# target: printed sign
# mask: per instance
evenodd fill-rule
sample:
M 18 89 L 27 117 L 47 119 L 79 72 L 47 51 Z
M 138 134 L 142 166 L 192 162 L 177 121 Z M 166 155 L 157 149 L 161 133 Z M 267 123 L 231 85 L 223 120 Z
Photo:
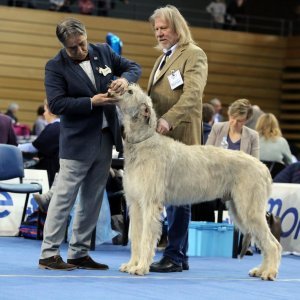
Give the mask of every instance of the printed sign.
M 277 216 L 281 217 L 282 229 L 281 239 L 280 241 L 283 248 L 283 254 L 291 253 L 295 254 L 300 255 L 300 239 L 299 235 L 300 229 L 300 184 L 273 183 L 272 188 L 272 192 L 271 197 L 268 202 L 268 210 Z
M 0 192 L 0 236 L 17 236 L 19 232 L 19 227 L 21 222 L 22 214 L 26 198 L 26 194 L 17 194 L 4 192 Z M 27 183 L 37 182 L 41 184 L 43 188 L 42 192 L 44 193 L 48 191 L 49 189 L 47 172 L 44 170 L 24 169 L 25 176 L 22 182 Z M 37 209 L 37 205 L 34 199 L 30 193 L 26 215 L 30 214 Z M 4 182 L 11 183 L 19 183 L 19 179 L 17 178 Z

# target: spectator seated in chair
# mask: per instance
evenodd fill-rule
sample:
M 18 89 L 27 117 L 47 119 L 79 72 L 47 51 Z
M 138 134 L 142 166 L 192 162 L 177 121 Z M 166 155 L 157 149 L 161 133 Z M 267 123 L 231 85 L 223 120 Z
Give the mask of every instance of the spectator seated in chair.
M 58 116 L 55 115 L 50 112 L 47 102 L 45 100 L 44 108 L 45 110 L 44 115 L 46 120 L 48 124 L 38 137 L 31 143 L 18 144 L 18 146 L 23 153 L 30 153 L 38 156 L 38 163 L 34 166 L 36 170 L 37 169 L 43 169 L 47 170 L 48 178 L 49 182 L 49 186 L 51 186 L 54 180 L 55 175 L 59 170 L 59 143 L 60 125 Z
M 40 105 L 37 109 L 37 117 L 34 123 L 32 130 L 32 135 L 38 136 L 46 126 L 47 125 L 47 121 L 45 120 L 44 113 L 45 112 L 44 105 Z
M 8 116 L 4 115 L 5 114 L 0 113 L 0 144 L 8 144 L 12 145 L 17 146 L 17 138 L 13 127 L 13 123 L 12 119 Z
M 213 126 L 210 134 L 206 143 L 206 145 L 212 145 L 226 149 L 229 149 L 237 151 L 242 151 L 259 159 L 259 137 L 256 131 L 245 126 L 246 122 L 251 118 L 253 113 L 253 109 L 251 103 L 246 99 L 238 99 L 231 104 L 228 109 L 228 113 L 229 121 L 216 123 Z M 225 199 L 221 201 L 219 199 L 217 205 L 224 205 Z M 246 254 L 251 255 L 251 248 Z
M 266 161 L 276 162 L 287 165 L 292 164 L 293 160 L 292 154 L 288 143 L 286 139 L 282 135 L 278 120 L 273 113 L 264 113 L 258 118 L 256 126 L 256 131 L 258 132 L 259 136 L 260 151 L 259 156 L 260 160 L 265 162 Z

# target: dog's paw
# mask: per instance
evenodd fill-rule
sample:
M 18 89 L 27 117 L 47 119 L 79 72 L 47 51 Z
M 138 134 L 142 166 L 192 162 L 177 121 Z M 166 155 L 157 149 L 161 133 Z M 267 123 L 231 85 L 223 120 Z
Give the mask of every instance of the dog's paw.
M 142 276 L 149 273 L 149 267 L 145 267 L 136 266 L 132 267 L 131 267 L 128 272 L 129 274 Z
M 256 267 L 252 269 L 249 271 L 249 276 L 254 277 L 261 277 L 262 273 L 262 270 L 258 267 Z
M 274 271 L 263 271 L 260 277 L 261 277 L 262 280 L 266 280 L 273 281 L 275 280 L 277 275 L 277 271 L 273 270 Z
M 121 265 L 119 269 L 121 272 L 128 272 L 131 267 L 132 266 L 128 263 L 125 263 Z

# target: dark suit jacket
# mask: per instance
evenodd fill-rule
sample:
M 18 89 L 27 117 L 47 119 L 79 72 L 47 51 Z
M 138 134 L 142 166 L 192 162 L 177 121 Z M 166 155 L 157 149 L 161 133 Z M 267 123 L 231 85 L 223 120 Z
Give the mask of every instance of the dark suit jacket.
M 46 169 L 48 174 L 49 184 L 51 186 L 54 180 L 55 175 L 59 170 L 59 144 L 60 126 L 60 122 L 56 121 L 47 125 L 37 138 L 31 143 L 38 151 L 38 155 L 40 159 L 39 163 L 37 164 L 36 169 Z
M 0 114 L 0 143 L 2 144 L 6 144 L 17 145 L 17 141 L 15 132 L 14 131 L 12 123 L 12 119 L 6 115 Z
M 45 69 L 45 84 L 47 97 L 50 109 L 53 113 L 60 116 L 61 123 L 60 136 L 60 158 L 68 159 L 81 160 L 94 156 L 100 146 L 103 110 L 113 137 L 117 152 L 122 150 L 122 144 L 121 133 L 115 105 L 109 105 L 91 108 L 91 102 L 90 98 L 99 93 L 105 93 L 111 80 L 116 76 L 125 78 L 130 82 L 136 82 L 140 76 L 141 72 L 139 65 L 118 55 L 106 44 L 89 44 L 88 49 L 91 63 L 97 87 L 96 89 L 82 68 L 71 60 L 64 49 L 63 49 L 52 59 L 47 62 Z M 104 69 L 109 67 L 112 71 L 105 76 L 100 73 L 100 68 Z

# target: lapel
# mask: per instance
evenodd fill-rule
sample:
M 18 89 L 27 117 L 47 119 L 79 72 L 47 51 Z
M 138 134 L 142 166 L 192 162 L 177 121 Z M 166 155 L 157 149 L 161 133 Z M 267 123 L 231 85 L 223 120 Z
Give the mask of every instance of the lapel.
M 98 72 L 100 64 L 100 59 L 98 54 L 98 56 L 94 53 L 93 49 L 89 46 L 88 48 L 90 59 L 91 64 L 96 83 L 97 89 L 95 89 L 94 85 L 85 72 L 79 64 L 75 64 L 72 60 L 67 54 L 64 48 L 63 51 L 63 55 L 68 64 L 73 71 L 74 72 L 81 78 L 83 83 L 85 83 L 96 95 L 100 89 L 100 85 L 99 72 Z
M 243 126 L 241 138 L 241 141 L 240 150 L 246 153 L 248 153 L 249 136 L 247 129 Z
M 163 58 L 164 54 L 161 55 L 156 61 L 151 73 L 150 78 L 147 89 L 149 95 L 151 87 L 157 83 L 164 75 L 169 69 L 171 69 L 173 63 L 181 56 L 182 52 L 186 50 L 186 46 L 181 46 L 183 47 L 177 47 L 174 52 L 171 56 L 167 61 L 163 68 L 161 70 L 155 82 L 153 82 L 155 73 L 162 58 Z
M 219 135 L 220 139 L 219 143 L 220 142 L 221 143 L 223 139 L 223 137 L 227 136 L 225 137 L 227 137 L 229 133 L 229 122 L 225 122 L 222 124 L 224 124 L 221 129 L 221 134 Z
M 155 73 L 161 60 L 163 56 L 163 54 L 159 57 L 158 57 L 151 72 L 148 83 L 147 92 L 149 96 L 151 88 L 152 87 Z
M 103 75 L 99 73 L 100 68 L 105 68 L 105 62 L 103 62 L 101 56 L 100 58 L 100 54 L 91 47 L 89 45 L 89 50 L 90 60 L 97 88 L 97 92 L 99 92 L 101 89 L 101 82 L 103 82 L 104 81 L 100 79 Z M 106 87 L 105 87 L 101 90 L 106 90 Z

